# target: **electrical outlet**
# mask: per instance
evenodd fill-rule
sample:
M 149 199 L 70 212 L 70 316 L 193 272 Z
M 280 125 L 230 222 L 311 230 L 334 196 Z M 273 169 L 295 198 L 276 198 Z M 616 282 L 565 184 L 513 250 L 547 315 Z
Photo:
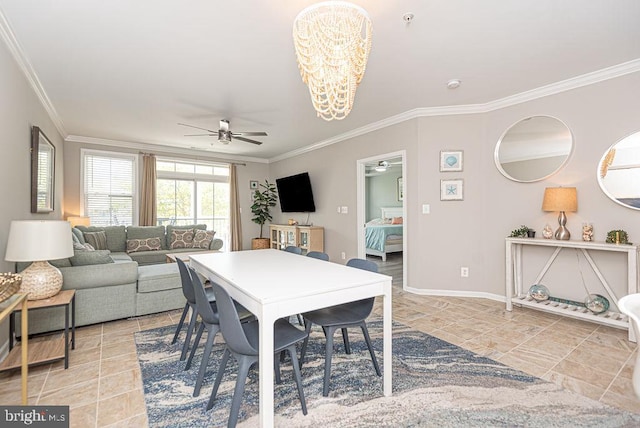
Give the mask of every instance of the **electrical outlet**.
M 423 204 L 422 207 L 422 213 L 425 214 L 429 214 L 430 212 L 430 205 L 428 204 Z
M 344 252 L 342 252 L 341 255 L 342 260 L 346 260 L 346 253 Z
M 463 277 L 469 277 L 469 268 L 467 267 L 461 267 L 460 272 L 460 276 Z

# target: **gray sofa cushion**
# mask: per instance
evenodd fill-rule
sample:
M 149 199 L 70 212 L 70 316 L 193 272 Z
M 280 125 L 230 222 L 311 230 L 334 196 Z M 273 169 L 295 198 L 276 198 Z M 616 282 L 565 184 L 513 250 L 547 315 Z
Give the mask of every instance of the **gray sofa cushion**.
M 138 263 L 131 261 L 120 261 L 112 263 L 104 264 L 66 267 L 60 268 L 63 277 L 64 289 L 78 289 L 95 288 L 125 284 L 135 284 L 138 277 Z
M 126 230 L 125 226 L 114 226 L 98 227 L 92 226 L 88 227 L 79 225 L 75 227 L 80 230 L 84 233 L 87 232 L 91 232 L 104 231 L 106 235 L 107 243 L 107 249 L 113 252 L 124 252 L 126 249 Z
M 126 240 L 142 239 L 155 238 L 159 238 L 161 245 L 161 249 L 167 249 L 166 245 L 165 234 L 165 226 L 128 226 L 126 232 Z
M 177 263 L 166 263 L 164 264 L 160 264 L 145 266 L 140 266 L 138 269 L 138 278 L 137 293 L 146 293 L 172 289 L 181 288 L 181 282 Z
M 80 266 L 101 264 L 114 263 L 114 260 L 110 256 L 110 250 L 96 250 L 94 251 L 74 251 L 74 255 L 69 259 L 72 266 Z

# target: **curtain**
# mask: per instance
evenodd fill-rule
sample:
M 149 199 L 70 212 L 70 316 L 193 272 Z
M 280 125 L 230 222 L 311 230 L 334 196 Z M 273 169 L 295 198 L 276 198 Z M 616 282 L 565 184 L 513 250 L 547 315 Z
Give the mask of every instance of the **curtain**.
M 237 168 L 235 164 L 230 164 L 230 217 L 231 251 L 242 251 L 242 233 L 240 211 L 240 205 L 238 193 L 237 176 Z
M 143 164 L 142 179 L 139 224 L 141 226 L 155 226 L 157 222 L 156 193 L 156 182 L 157 178 L 156 167 L 156 157 L 152 154 L 144 154 L 143 159 Z

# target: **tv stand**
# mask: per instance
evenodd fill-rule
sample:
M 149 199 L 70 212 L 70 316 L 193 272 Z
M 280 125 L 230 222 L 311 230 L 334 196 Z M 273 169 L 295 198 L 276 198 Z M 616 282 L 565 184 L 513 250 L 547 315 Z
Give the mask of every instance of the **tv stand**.
M 317 251 L 324 252 L 324 247 L 323 243 L 324 237 L 324 227 L 305 225 L 288 225 L 270 224 L 270 248 L 283 250 L 288 246 L 293 246 L 301 248 L 304 254 L 310 251 Z

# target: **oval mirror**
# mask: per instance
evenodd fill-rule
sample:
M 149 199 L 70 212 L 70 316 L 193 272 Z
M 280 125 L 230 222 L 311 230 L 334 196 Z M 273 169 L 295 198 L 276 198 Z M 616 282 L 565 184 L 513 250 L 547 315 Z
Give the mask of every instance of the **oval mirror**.
M 569 129 L 561 120 L 548 116 L 533 116 L 522 120 L 511 126 L 502 136 L 496 145 L 495 154 L 495 162 L 498 169 L 505 177 L 518 182 L 533 182 L 542 180 L 558 172 L 566 163 L 573 148 L 573 137 Z
M 604 154 L 598 166 L 598 181 L 601 188 L 607 196 L 617 203 L 629 208 L 640 210 L 640 131 L 621 140 L 610 147 Z

